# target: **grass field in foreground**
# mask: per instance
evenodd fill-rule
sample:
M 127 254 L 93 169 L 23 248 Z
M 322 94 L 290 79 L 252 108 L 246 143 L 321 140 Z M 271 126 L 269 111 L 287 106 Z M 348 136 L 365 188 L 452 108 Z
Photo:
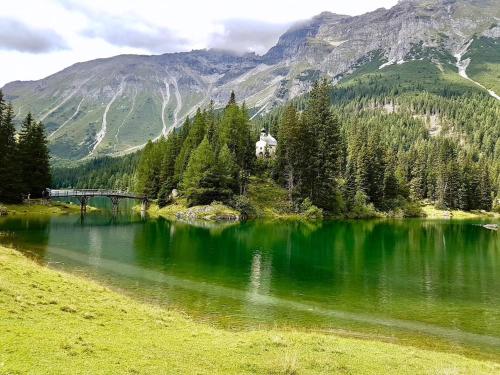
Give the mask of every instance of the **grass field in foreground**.
M 339 337 L 331 335 L 279 330 L 258 330 L 237 332 L 218 329 L 204 323 L 196 323 L 183 314 L 136 302 L 95 283 L 78 277 L 48 269 L 12 250 L 0 246 L 0 374 L 249 374 L 306 374 L 313 373 L 336 374 L 485 374 L 500 373 L 500 364 L 471 359 L 457 355 L 430 351 L 386 343 Z

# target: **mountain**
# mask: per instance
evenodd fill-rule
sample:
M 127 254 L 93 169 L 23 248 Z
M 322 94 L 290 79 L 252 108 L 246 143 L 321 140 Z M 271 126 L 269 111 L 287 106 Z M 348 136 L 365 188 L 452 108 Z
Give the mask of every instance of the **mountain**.
M 59 159 L 82 159 L 90 156 L 123 154 L 140 148 L 149 139 L 155 139 L 181 125 L 185 118 L 214 99 L 215 106 L 223 106 L 234 89 L 239 101 L 244 99 L 253 117 L 260 115 L 292 98 L 305 94 L 317 78 L 328 75 L 341 89 L 360 83 L 359 77 L 369 76 L 383 78 L 393 86 L 396 79 L 398 88 L 483 91 L 499 99 L 500 89 L 500 2 L 493 0 L 403 0 L 390 9 L 380 9 L 355 17 L 324 12 L 308 21 L 295 25 L 280 37 L 276 45 L 263 56 L 253 54 L 239 55 L 219 50 L 203 50 L 154 56 L 123 55 L 76 64 L 39 81 L 12 82 L 2 87 L 4 93 L 17 109 L 16 118 L 19 122 L 30 110 L 47 126 L 52 154 Z

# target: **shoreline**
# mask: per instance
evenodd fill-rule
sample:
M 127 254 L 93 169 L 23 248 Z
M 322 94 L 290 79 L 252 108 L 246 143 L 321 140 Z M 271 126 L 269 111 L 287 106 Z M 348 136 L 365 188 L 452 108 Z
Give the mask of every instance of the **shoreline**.
M 263 210 L 260 214 L 247 218 L 240 212 L 233 208 L 217 202 L 210 205 L 187 207 L 186 201 L 180 200 L 161 208 L 154 201 L 145 213 L 152 218 L 162 218 L 194 225 L 202 223 L 214 225 L 221 224 L 235 224 L 247 221 L 257 220 L 276 221 L 291 221 L 317 224 L 326 221 L 336 220 L 345 221 L 384 220 L 406 220 L 410 219 L 435 220 L 448 220 L 452 221 L 461 220 L 500 220 L 500 213 L 494 212 L 447 210 L 437 209 L 433 204 L 421 204 L 422 216 L 408 217 L 403 217 L 396 215 L 385 215 L 379 212 L 375 215 L 365 217 L 333 216 L 311 219 L 300 213 L 279 213 L 272 209 Z M 4 213 L 0 218 L 13 217 L 42 216 L 80 214 L 80 206 L 72 203 L 54 201 L 47 204 L 0 204 L 0 209 L 4 207 Z M 97 212 L 101 209 L 87 205 L 87 212 Z M 139 205 L 132 207 L 132 211 L 136 213 L 142 213 Z
M 56 201 L 53 201 L 46 204 L 29 204 L 25 203 L 17 204 L 6 204 L 0 203 L 0 207 L 4 207 L 7 213 L 0 217 L 4 217 L 38 215 L 55 215 L 80 214 L 80 206 L 76 204 Z M 91 206 L 87 206 L 87 212 L 91 212 L 98 211 L 99 209 Z
M 236 332 L 214 327 L 210 324 L 197 322 L 183 313 L 136 301 L 131 298 L 115 292 L 91 280 L 63 272 L 53 270 L 38 264 L 14 250 L 0 246 L 0 321 L 0 330 L 5 333 L 0 339 L 0 373 L 31 372 L 36 369 L 42 373 L 61 373 L 71 367 L 75 373 L 122 373 L 126 372 L 158 373 L 166 370 L 183 373 L 266 373 L 277 374 L 354 372 L 362 374 L 377 373 L 397 374 L 412 373 L 439 373 L 451 369 L 460 373 L 494 373 L 500 370 L 500 363 L 475 359 L 452 353 L 442 352 L 361 338 L 350 338 L 332 333 L 305 332 L 291 329 L 250 329 Z M 34 348 L 33 339 L 39 344 Z
M 415 219 L 438 220 L 471 220 L 473 219 L 484 220 L 490 219 L 495 220 L 500 220 L 500 213 L 491 212 L 449 210 L 441 210 L 430 204 L 422 204 L 420 207 L 422 212 L 422 216 L 407 217 L 395 215 L 386 214 L 379 212 L 372 216 L 360 217 L 349 217 L 349 215 L 339 216 L 326 216 L 322 218 L 311 219 L 300 213 L 277 213 L 272 210 L 266 211 L 265 209 L 260 215 L 256 215 L 243 220 L 241 212 L 222 204 L 199 206 L 188 208 L 184 201 L 179 201 L 160 208 L 156 203 L 152 203 L 150 207 L 146 212 L 150 217 L 155 218 L 161 217 L 168 220 L 172 220 L 181 221 L 186 223 L 198 221 L 200 222 L 221 223 L 236 223 L 248 220 L 261 220 L 296 221 L 312 223 L 320 223 L 324 221 L 336 220 L 357 221 L 380 219 L 383 220 L 400 220 Z M 140 212 L 140 206 L 136 206 L 132 209 L 136 212 Z M 206 213 L 198 216 L 195 211 L 204 212 Z M 214 210 L 210 211 L 209 208 L 215 206 Z M 190 210 L 193 210 L 194 214 L 189 214 Z

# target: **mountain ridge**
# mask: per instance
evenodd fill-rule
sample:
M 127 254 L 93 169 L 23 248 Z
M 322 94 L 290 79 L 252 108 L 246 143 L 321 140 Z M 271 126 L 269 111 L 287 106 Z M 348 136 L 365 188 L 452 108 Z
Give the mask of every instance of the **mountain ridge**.
M 122 55 L 76 63 L 46 78 L 35 81 L 14 81 L 5 85 L 3 91 L 17 109 L 16 116 L 18 120 L 30 110 L 45 123 L 53 154 L 60 159 L 82 159 L 90 156 L 123 154 L 140 148 L 150 139 L 156 139 L 182 124 L 185 118 L 213 100 L 217 108 L 224 105 L 231 91 L 236 91 L 239 100 L 245 101 L 253 116 L 263 114 L 269 110 L 309 91 L 314 80 L 323 76 L 330 77 L 334 83 L 340 82 L 373 60 L 375 55 L 381 57 L 380 71 L 419 61 L 439 67 L 443 75 L 455 74 L 461 79 L 472 81 L 495 97 L 500 91 L 499 63 L 495 61 L 500 49 L 500 5 L 490 0 L 404 0 L 389 9 L 381 8 L 362 15 L 352 16 L 323 12 L 309 20 L 295 25 L 281 35 L 276 44 L 263 55 L 249 53 L 241 55 L 223 50 L 198 50 L 157 55 Z

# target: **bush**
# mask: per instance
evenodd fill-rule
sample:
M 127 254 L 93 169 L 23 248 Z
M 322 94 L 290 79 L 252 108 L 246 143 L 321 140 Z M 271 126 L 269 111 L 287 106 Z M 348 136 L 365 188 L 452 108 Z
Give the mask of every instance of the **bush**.
M 162 187 L 159 192 L 158 197 L 158 204 L 161 209 L 170 203 L 171 203 L 171 195 L 167 188 Z
M 496 204 L 494 206 L 492 210 L 494 211 L 492 212 L 500 213 L 500 198 L 496 199 L 495 200 Z
M 350 216 L 357 218 L 370 218 L 379 216 L 373 204 L 369 203 L 366 194 L 360 191 L 357 191 L 354 198 L 354 205 Z
M 309 198 L 306 198 L 301 204 L 299 208 L 301 213 L 308 219 L 311 220 L 319 220 L 323 219 L 323 210 L 314 205 Z
M 241 213 L 242 218 L 245 219 L 252 217 L 255 217 L 256 213 L 255 209 L 251 203 L 248 197 L 243 195 L 237 195 L 232 198 L 232 199 L 230 203 L 230 206 Z
M 403 215 L 403 217 L 409 218 L 414 217 L 424 217 L 425 215 L 422 209 L 418 203 L 417 202 L 409 201 L 402 205 Z

